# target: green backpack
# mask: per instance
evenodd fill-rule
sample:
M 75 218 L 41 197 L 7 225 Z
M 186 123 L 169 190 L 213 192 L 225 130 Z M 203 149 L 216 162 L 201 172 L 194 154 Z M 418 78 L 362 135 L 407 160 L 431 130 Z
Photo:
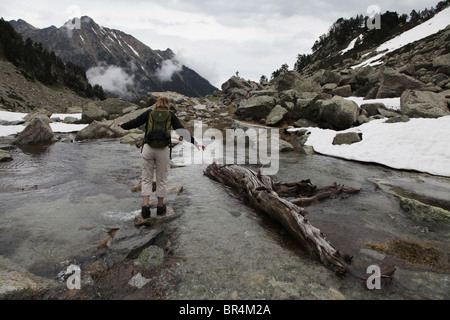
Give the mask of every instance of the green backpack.
M 171 143 L 171 115 L 169 111 L 161 110 L 153 110 L 149 115 L 148 125 L 147 126 L 146 141 L 151 147 L 156 148 L 163 148 L 169 146 Z

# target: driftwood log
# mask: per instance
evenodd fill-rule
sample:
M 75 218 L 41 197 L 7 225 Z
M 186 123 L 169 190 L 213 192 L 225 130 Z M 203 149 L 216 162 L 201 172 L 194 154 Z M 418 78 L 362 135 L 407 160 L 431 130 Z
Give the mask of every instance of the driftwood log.
M 347 260 L 351 259 L 334 248 L 320 230 L 310 224 L 305 217 L 306 210 L 289 201 L 282 198 L 274 191 L 274 185 L 270 177 L 261 175 L 249 169 L 235 165 L 218 165 L 215 162 L 206 168 L 205 173 L 206 176 L 230 187 L 242 195 L 249 202 L 250 206 L 266 214 L 283 225 L 292 236 L 297 239 L 310 256 L 317 258 L 327 267 L 333 270 L 339 275 L 344 275 L 348 270 Z
M 314 186 L 309 179 L 298 182 L 288 183 L 277 182 L 273 184 L 273 189 L 279 196 L 284 198 L 289 197 L 294 197 L 295 199 L 289 201 L 299 206 L 305 207 L 319 202 L 324 199 L 344 193 L 348 194 L 352 194 L 360 192 L 360 189 L 350 188 L 346 188 L 342 185 L 338 185 L 335 183 L 329 186 L 321 187 Z
M 238 165 L 218 165 L 214 163 L 207 167 L 204 173 L 210 178 L 230 187 L 242 196 L 249 206 L 266 214 L 281 224 L 300 244 L 310 256 L 321 261 L 326 267 L 332 270 L 339 276 L 344 276 L 350 269 L 350 264 L 352 257 L 338 250 L 327 240 L 325 235 L 305 218 L 307 211 L 300 204 L 311 204 L 324 198 L 344 192 L 351 193 L 358 193 L 359 189 L 345 188 L 335 184 L 321 188 L 311 184 L 309 180 L 296 183 L 274 183 L 271 178 Z M 390 276 L 395 268 L 386 271 L 382 276 Z M 282 197 L 295 197 L 290 201 Z

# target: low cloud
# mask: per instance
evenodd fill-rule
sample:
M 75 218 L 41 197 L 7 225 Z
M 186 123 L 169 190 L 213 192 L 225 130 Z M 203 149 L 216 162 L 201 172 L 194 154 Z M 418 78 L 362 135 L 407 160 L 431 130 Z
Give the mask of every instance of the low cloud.
M 162 65 L 156 72 L 156 76 L 160 81 L 165 82 L 171 81 L 171 79 L 174 73 L 182 70 L 182 66 L 178 61 L 174 59 L 169 59 L 171 60 L 165 60 L 162 64 Z
M 108 66 L 102 63 L 102 65 L 88 69 L 86 73 L 88 80 L 91 85 L 98 85 L 102 86 L 105 91 L 115 94 L 121 97 L 125 97 L 130 96 L 129 87 L 133 86 L 134 82 L 134 75 L 130 74 L 124 69 L 120 67 L 116 66 Z

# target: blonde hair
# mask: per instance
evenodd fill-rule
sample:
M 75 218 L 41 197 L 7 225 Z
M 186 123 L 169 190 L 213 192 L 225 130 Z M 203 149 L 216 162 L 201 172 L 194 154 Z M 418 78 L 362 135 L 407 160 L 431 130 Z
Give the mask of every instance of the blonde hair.
M 170 105 L 170 103 L 167 97 L 160 97 L 155 104 L 155 108 L 166 108 L 168 109 Z

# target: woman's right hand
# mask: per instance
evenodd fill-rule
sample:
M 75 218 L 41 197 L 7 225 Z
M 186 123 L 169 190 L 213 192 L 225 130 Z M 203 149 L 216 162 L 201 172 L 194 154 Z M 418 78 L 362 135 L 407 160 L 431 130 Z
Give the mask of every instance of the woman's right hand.
M 123 122 L 119 122 L 118 125 L 120 127 L 125 123 Z

